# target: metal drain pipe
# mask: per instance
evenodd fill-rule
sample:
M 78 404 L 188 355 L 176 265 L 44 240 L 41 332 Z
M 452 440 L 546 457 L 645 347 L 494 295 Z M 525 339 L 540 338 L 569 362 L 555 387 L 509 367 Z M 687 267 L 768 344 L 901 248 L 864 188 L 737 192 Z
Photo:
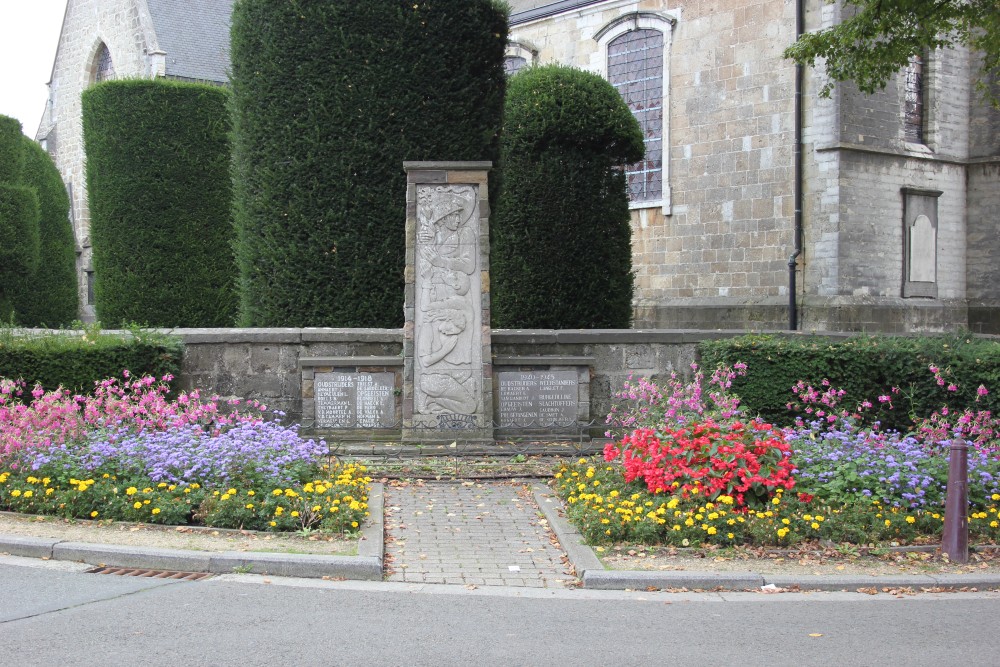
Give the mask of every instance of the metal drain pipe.
M 796 63 L 794 105 L 794 138 L 793 153 L 794 165 L 793 169 L 794 191 L 794 250 L 788 260 L 789 280 L 789 299 L 788 312 L 789 330 L 798 330 L 797 282 L 796 277 L 797 260 L 803 251 L 803 190 L 802 145 L 803 112 L 802 105 L 804 66 Z M 804 0 L 796 0 L 796 41 L 804 32 Z

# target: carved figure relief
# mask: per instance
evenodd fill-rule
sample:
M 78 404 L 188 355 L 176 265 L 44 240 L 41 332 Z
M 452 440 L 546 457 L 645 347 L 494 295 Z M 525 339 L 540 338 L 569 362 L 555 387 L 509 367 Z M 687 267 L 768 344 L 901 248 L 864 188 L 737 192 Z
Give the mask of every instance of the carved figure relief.
M 476 381 L 480 363 L 473 353 L 478 347 L 477 332 L 480 326 L 477 316 L 478 289 L 472 289 L 477 266 L 477 230 L 472 220 L 477 211 L 477 190 L 469 185 L 451 186 L 422 186 L 418 189 L 416 262 L 417 278 L 417 311 L 416 359 L 421 372 L 418 379 L 417 410 L 426 414 L 477 412 L 479 399 Z

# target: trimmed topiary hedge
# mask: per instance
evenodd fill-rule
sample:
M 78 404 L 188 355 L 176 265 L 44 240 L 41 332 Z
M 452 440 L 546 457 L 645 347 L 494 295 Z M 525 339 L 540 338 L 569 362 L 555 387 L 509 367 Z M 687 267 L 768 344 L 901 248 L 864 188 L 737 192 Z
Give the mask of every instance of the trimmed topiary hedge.
M 109 81 L 91 87 L 83 93 L 83 123 L 87 165 L 87 183 L 91 220 L 97 316 L 107 324 L 135 322 L 152 326 L 228 327 L 235 321 L 235 264 L 232 249 L 230 158 L 228 93 L 224 88 L 158 79 Z
M 279 3 L 268 0 L 236 0 L 231 31 L 234 126 L 234 182 L 236 194 L 237 258 L 240 270 L 241 323 L 250 326 L 300 326 L 393 327 L 402 325 L 405 203 L 406 184 L 402 164 L 406 160 L 497 160 L 505 78 L 501 68 L 507 35 L 507 10 L 491 0 L 439 0 L 429 3 L 402 3 L 395 1 Z
M 34 190 L 21 184 L 24 161 L 23 138 L 20 122 L 10 117 L 0 115 L 0 321 L 8 321 L 19 316 L 20 312 L 27 300 L 24 290 L 37 266 L 39 258 L 38 200 Z
M 24 158 L 23 182 L 36 191 L 39 207 L 39 235 L 40 239 L 38 269 L 32 275 L 24 291 L 29 300 L 19 310 L 19 321 L 26 326 L 46 326 L 54 328 L 66 325 L 78 318 L 78 300 L 76 270 L 75 238 L 69 216 L 69 199 L 65 186 L 51 157 L 35 142 L 23 136 Z
M 495 217 L 491 220 L 492 326 L 510 328 L 629 328 L 632 314 L 631 231 L 624 166 L 641 159 L 644 149 L 641 128 L 616 90 L 600 76 L 567 67 L 553 65 L 526 69 L 511 78 L 507 92 L 501 162 L 503 185 Z
M 948 403 L 952 409 L 968 406 L 991 410 L 995 415 L 1000 408 L 1000 342 L 960 335 L 919 337 L 859 336 L 841 340 L 812 336 L 750 335 L 733 339 L 705 341 L 698 346 L 702 367 L 710 370 L 720 364 L 747 363 L 747 374 L 733 382 L 733 391 L 741 397 L 743 405 L 767 420 L 780 424 L 789 423 L 793 417 L 786 405 L 795 398 L 790 388 L 801 379 L 817 387 L 823 379 L 829 379 L 831 386 L 845 389 L 844 407 L 853 408 L 859 401 L 868 400 L 879 406 L 878 396 L 892 395 L 893 409 L 874 410 L 869 419 L 879 419 L 885 427 L 906 431 L 911 424 L 910 413 L 924 418 Z M 928 367 L 933 364 L 941 369 L 946 384 L 940 387 Z M 991 392 L 977 401 L 977 388 L 982 384 Z M 957 391 L 947 391 L 947 383 L 957 384 Z M 900 387 L 900 394 L 890 394 L 891 387 Z

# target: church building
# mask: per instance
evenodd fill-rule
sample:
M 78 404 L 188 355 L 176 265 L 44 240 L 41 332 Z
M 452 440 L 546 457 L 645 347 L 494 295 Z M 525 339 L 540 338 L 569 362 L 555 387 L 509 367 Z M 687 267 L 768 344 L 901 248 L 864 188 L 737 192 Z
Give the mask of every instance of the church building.
M 861 94 L 852 83 L 838 84 L 828 100 L 817 95 L 825 80 L 821 71 L 798 68 L 780 54 L 800 33 L 837 24 L 843 6 L 816 0 L 513 0 L 506 68 L 511 76 L 527 65 L 559 62 L 602 74 L 619 90 L 644 128 L 646 159 L 627 170 L 632 210 L 635 328 L 728 329 L 780 329 L 901 332 L 967 329 L 1000 334 L 1000 134 L 1000 114 L 975 91 L 979 58 L 963 47 L 925 53 L 875 95 Z M 91 271 L 79 101 L 84 87 L 109 77 L 163 77 L 225 83 L 231 0 L 69 0 L 51 81 L 49 104 L 36 138 L 52 153 L 72 195 L 84 303 Z

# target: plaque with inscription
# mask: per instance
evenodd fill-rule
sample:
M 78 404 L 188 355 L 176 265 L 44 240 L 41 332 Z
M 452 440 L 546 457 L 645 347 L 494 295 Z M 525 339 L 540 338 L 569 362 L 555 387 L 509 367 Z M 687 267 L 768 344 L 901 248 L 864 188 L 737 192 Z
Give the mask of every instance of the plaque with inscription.
M 321 428 L 392 428 L 398 426 L 396 418 L 394 373 L 331 372 L 327 373 L 316 373 L 314 382 L 315 404 L 315 426 Z
M 577 371 L 498 371 L 498 420 L 500 427 L 538 427 L 574 425 L 577 421 L 579 395 Z

